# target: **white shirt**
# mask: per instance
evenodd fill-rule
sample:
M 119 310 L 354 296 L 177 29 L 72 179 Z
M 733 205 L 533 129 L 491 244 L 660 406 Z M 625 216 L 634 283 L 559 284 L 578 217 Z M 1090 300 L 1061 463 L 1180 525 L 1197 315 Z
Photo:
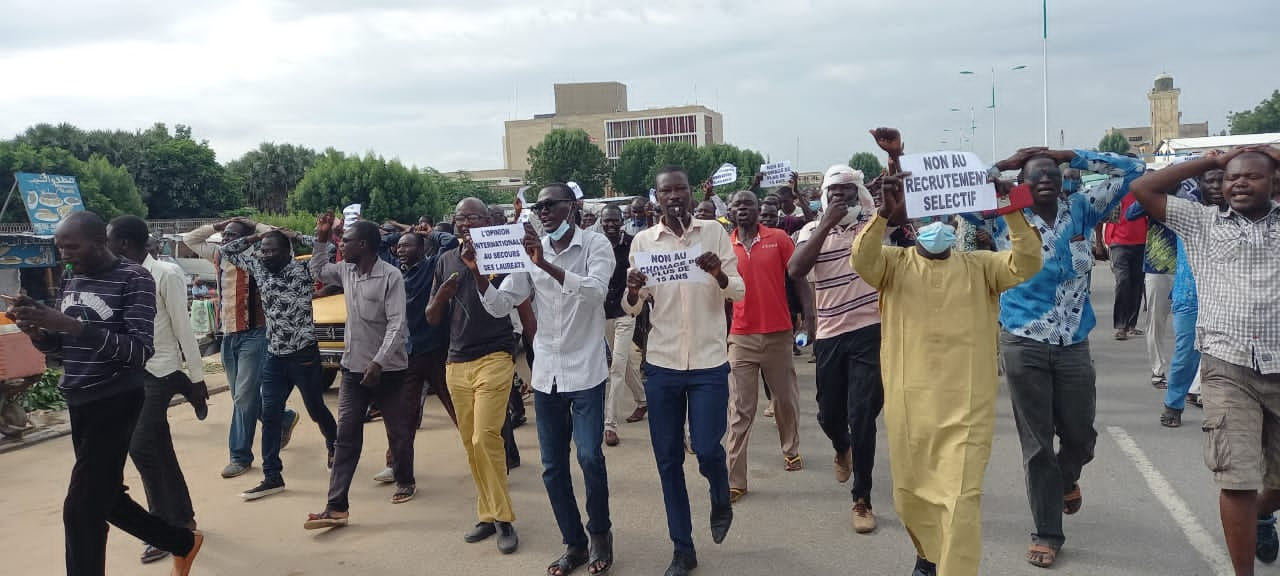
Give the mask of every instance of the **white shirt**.
M 202 358 L 190 321 L 185 275 L 177 264 L 158 261 L 148 254 L 142 265 L 154 277 L 156 288 L 156 313 L 154 321 L 154 355 L 147 361 L 146 368 L 153 376 L 162 377 L 182 370 L 185 358 L 189 378 L 194 382 L 204 381 Z
M 615 264 L 613 247 L 605 235 L 580 229 L 575 231 L 570 244 L 563 252 L 555 253 L 548 236 L 542 239 L 543 258 L 564 270 L 563 285 L 540 268 L 527 273 L 514 273 L 504 280 L 498 289 L 492 285 L 481 295 L 484 308 L 495 317 L 505 316 L 532 294 L 534 311 L 539 326 L 533 344 L 532 388 L 542 393 L 582 391 L 601 385 L 609 378 L 604 339 L 600 337 L 605 327 L 604 303 Z

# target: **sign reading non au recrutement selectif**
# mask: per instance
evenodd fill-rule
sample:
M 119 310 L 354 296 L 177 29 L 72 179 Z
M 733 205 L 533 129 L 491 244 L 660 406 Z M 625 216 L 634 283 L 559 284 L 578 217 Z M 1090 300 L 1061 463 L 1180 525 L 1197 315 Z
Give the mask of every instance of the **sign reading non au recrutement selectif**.
M 774 163 L 762 164 L 759 171 L 763 174 L 761 186 L 767 188 L 781 186 L 788 184 L 791 178 L 792 170 L 790 161 L 783 161 Z
M 528 256 L 523 244 L 525 229 L 523 224 L 513 224 L 470 229 L 469 233 L 475 250 L 479 272 L 483 274 L 506 274 L 531 271 L 534 267 Z
M 975 153 L 944 151 L 922 154 L 903 155 L 900 161 L 902 170 L 912 174 L 903 180 L 903 188 L 908 217 L 915 218 L 993 210 L 997 208 L 996 190 L 994 184 L 988 182 L 987 167 Z
M 693 281 L 698 280 L 706 274 L 694 262 L 703 253 L 700 244 L 695 244 L 686 249 L 672 252 L 638 252 L 634 254 L 635 262 L 635 267 L 647 276 L 646 286 L 668 283 Z

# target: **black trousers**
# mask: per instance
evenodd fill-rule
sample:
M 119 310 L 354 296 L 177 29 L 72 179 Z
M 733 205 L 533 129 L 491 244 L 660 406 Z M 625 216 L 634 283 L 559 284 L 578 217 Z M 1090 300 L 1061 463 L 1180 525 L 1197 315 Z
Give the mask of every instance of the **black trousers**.
M 364 417 L 371 403 L 376 400 L 381 410 L 392 453 L 393 469 L 397 485 L 415 485 L 413 439 L 417 422 L 411 417 L 415 407 L 403 401 L 403 387 L 406 371 L 387 371 L 382 373 L 380 381 L 372 387 L 362 386 L 363 373 L 354 373 L 343 368 L 339 394 L 338 425 L 333 468 L 331 474 L 326 511 L 345 512 L 349 511 L 349 490 L 362 452 L 364 428 Z
M 174 449 L 167 416 L 170 401 L 176 390 L 171 383 L 171 378 L 186 376 L 179 372 L 163 378 L 158 378 L 148 373 L 143 376 L 145 396 L 129 449 L 129 454 L 140 474 L 150 512 L 170 524 L 177 526 L 188 526 L 194 521 L 194 514 L 189 491 Z
M 876 420 L 883 407 L 884 398 L 880 367 L 881 329 L 879 323 L 831 338 L 815 340 L 814 347 L 816 362 L 818 417 L 819 425 L 830 440 L 837 455 L 852 448 L 853 460 L 853 482 L 851 492 L 853 500 L 863 499 L 870 502 L 876 442 Z
M 1145 245 L 1115 245 L 1110 247 L 1111 265 L 1116 283 L 1113 313 L 1113 329 L 1118 330 L 1131 330 L 1136 327 L 1145 291 L 1145 275 L 1143 266 L 1144 262 Z
M 143 508 L 131 499 L 123 482 L 123 471 L 135 427 L 146 395 L 142 389 L 135 389 L 81 405 L 68 407 L 75 458 L 63 511 L 67 576 L 104 576 L 108 528 L 108 522 L 142 541 L 177 556 L 185 556 L 194 547 L 194 535 L 191 530 L 171 525 Z M 122 378 L 141 378 L 141 371 L 120 376 Z

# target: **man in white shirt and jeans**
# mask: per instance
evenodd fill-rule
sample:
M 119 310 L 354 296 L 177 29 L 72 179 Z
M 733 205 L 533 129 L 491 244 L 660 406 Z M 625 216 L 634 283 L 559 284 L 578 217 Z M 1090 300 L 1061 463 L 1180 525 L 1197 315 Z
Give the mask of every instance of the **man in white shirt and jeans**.
M 603 340 L 599 336 L 605 325 L 603 305 L 615 263 L 612 245 L 603 235 L 571 225 L 575 195 L 567 185 L 554 182 L 541 190 L 532 211 L 548 233 L 543 240 L 528 226 L 523 245 L 536 269 L 531 272 L 511 274 L 496 288 L 481 274 L 474 275 L 484 308 L 495 317 L 504 317 L 532 295 L 539 329 L 533 343 L 532 383 L 545 486 L 567 550 L 548 567 L 548 575 L 562 576 L 589 562 L 590 574 L 604 573 L 612 566 L 612 541 L 605 459 L 602 449 L 605 391 L 609 376 Z M 569 460 L 571 437 L 585 478 L 588 522 L 584 532 L 573 489 Z M 465 260 L 475 257 L 469 243 L 462 256 Z
M 194 513 L 188 487 L 176 456 L 167 418 L 169 403 L 174 393 L 181 393 L 188 399 L 201 421 L 207 416 L 207 393 L 199 348 L 189 321 L 185 277 L 178 265 L 157 261 L 145 249 L 150 236 L 146 222 L 135 216 L 120 216 L 108 225 L 108 241 L 113 252 L 141 264 L 155 279 L 156 303 L 154 326 L 154 355 L 147 361 L 144 385 L 145 398 L 130 444 L 129 453 L 141 477 L 150 512 L 172 525 L 195 529 Z M 143 564 L 163 560 L 169 553 L 147 544 L 140 559 Z M 183 374 L 184 358 L 188 373 Z

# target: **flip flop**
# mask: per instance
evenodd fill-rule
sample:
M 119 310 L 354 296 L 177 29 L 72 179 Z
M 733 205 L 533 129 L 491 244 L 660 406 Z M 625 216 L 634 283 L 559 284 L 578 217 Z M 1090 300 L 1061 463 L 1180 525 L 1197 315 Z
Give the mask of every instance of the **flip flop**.
M 399 486 L 389 501 L 393 504 L 400 504 L 408 502 L 412 500 L 416 494 L 416 485 L 411 485 L 407 486 Z
M 308 514 L 308 518 L 304 525 L 304 529 L 310 530 L 341 527 L 348 524 L 349 515 L 335 516 L 336 513 L 327 510 L 319 514 Z
M 742 497 L 746 495 L 748 491 L 746 489 L 730 488 L 730 503 L 737 503 Z
M 785 471 L 800 471 L 803 467 L 803 463 L 800 455 L 796 455 L 791 457 L 784 456 L 785 466 Z
M 551 576 L 566 576 L 588 562 L 588 556 L 586 551 L 569 549 L 555 561 L 547 567 L 546 575 Z

